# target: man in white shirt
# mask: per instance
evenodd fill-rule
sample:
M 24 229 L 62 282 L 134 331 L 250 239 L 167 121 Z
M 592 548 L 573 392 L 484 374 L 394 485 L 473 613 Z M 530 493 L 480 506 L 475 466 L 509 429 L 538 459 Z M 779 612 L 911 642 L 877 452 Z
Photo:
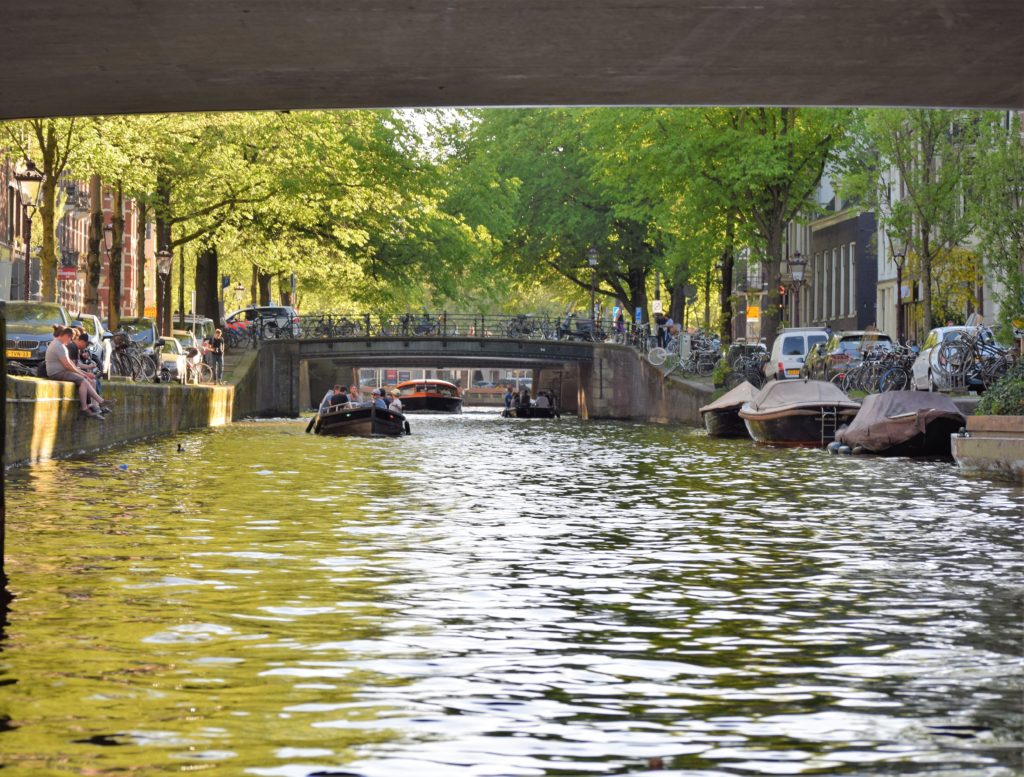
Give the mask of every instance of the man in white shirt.
M 541 391 L 537 396 L 535 402 L 535 407 L 540 408 L 549 408 L 550 406 L 549 400 L 545 392 Z
M 392 397 L 388 408 L 393 412 L 402 413 L 403 411 L 403 406 L 399 398 L 400 393 L 397 389 L 393 389 L 391 393 Z

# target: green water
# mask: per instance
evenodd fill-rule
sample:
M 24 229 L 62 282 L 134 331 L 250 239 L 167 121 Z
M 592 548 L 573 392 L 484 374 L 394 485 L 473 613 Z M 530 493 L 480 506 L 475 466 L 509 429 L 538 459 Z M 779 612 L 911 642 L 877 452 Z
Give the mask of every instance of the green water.
M 414 418 L 412 437 L 380 440 L 324 439 L 303 434 L 304 422 L 254 422 L 8 472 L 7 569 L 12 600 L 0 644 L 0 759 L 9 775 L 158 775 L 197 771 L 221 775 L 416 777 L 424 775 L 602 775 L 648 772 L 713 777 L 756 774 L 933 775 L 1008 777 L 1022 773 L 1022 491 L 963 478 L 948 463 L 833 458 L 819 451 L 772 451 L 683 429 L 624 424 L 501 420 L 491 412 Z

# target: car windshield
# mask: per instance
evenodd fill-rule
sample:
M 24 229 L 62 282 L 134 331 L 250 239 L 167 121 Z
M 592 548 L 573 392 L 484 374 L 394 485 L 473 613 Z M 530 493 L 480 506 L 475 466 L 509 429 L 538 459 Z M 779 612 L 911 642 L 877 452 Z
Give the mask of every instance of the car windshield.
M 95 339 L 99 337 L 99 333 L 96 330 L 96 320 L 90 317 L 87 317 L 82 319 L 77 323 L 86 333 L 90 335 L 90 338 Z
M 785 336 L 782 347 L 782 356 L 802 356 L 805 352 L 805 341 L 802 335 Z
M 856 354 L 860 353 L 864 350 L 870 350 L 876 347 L 880 347 L 884 350 L 891 350 L 892 344 L 887 336 L 883 337 L 876 336 L 868 337 L 862 337 L 858 336 L 844 339 L 839 344 L 839 348 L 844 352 L 850 354 Z
M 145 345 L 153 345 L 155 340 L 153 323 L 147 319 L 122 319 L 120 322 L 121 329 L 126 332 L 133 341 L 141 343 Z
M 164 338 L 164 353 L 181 354 L 182 350 L 181 346 L 177 339 L 173 338 Z
M 821 334 L 819 335 L 809 335 L 807 339 L 809 346 L 813 347 L 813 346 L 827 342 L 828 338 L 827 335 Z
M 66 322 L 59 305 L 42 303 L 25 303 L 27 304 L 7 305 L 4 311 L 8 326 L 15 325 L 65 324 Z

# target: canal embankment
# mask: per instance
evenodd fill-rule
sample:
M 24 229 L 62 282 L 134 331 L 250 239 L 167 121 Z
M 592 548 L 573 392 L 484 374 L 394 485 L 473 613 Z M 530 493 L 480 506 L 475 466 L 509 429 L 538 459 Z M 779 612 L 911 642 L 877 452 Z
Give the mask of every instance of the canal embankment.
M 257 351 L 247 351 L 233 358 L 227 385 L 146 384 L 115 380 L 103 382 L 103 396 L 116 402 L 113 411 L 102 421 L 81 414 L 76 388 L 73 383 L 26 377 L 6 376 L 6 432 L 4 442 L 4 466 L 14 466 L 97 451 L 133 441 L 196 429 L 221 426 L 253 414 L 258 395 L 256 371 Z

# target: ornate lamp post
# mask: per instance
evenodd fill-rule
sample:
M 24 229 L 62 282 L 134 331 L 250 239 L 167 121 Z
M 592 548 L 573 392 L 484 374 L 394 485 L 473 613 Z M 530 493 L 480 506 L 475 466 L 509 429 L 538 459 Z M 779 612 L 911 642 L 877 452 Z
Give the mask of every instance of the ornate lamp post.
M 169 312 L 168 308 L 170 301 L 169 289 L 168 285 L 173 255 L 166 245 L 156 254 L 157 284 L 157 321 L 161 336 L 168 334 L 165 324 L 169 322 Z
M 29 300 L 31 296 L 31 235 L 32 217 L 39 204 L 45 175 L 39 171 L 31 160 L 25 159 L 24 166 L 15 171 L 14 176 L 19 188 L 19 196 L 23 209 L 23 215 L 25 246 L 25 272 L 23 284 L 24 299 Z
M 800 326 L 800 290 L 804 282 L 804 275 L 807 262 L 797 250 L 789 261 L 789 271 L 794 289 L 794 326 Z
M 896 302 L 897 318 L 897 342 L 902 345 L 905 341 L 903 303 L 902 275 L 906 260 L 906 254 L 901 250 L 893 252 L 893 261 L 896 267 L 897 274 L 896 279 L 896 286 L 897 298 Z
M 592 327 L 592 331 L 596 331 L 596 268 L 598 263 L 599 253 L 596 247 L 591 246 L 587 253 L 587 260 L 591 270 L 591 297 L 590 304 Z

